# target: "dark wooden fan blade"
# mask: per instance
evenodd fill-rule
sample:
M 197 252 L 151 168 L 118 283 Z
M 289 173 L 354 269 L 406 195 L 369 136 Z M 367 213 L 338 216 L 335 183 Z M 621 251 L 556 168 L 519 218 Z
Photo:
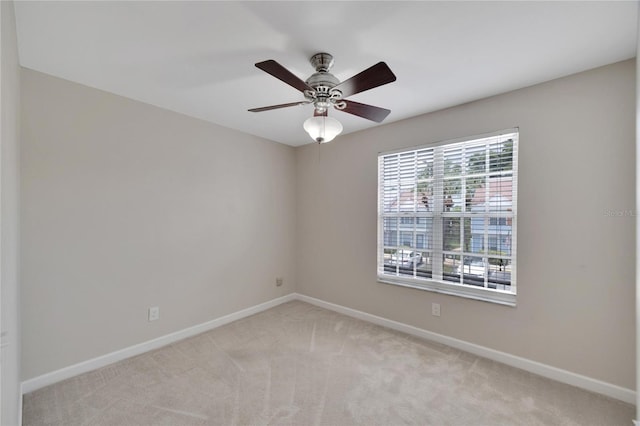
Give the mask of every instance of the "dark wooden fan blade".
M 366 119 L 368 119 L 380 123 L 388 116 L 391 111 L 387 109 L 382 108 L 370 105 L 347 100 L 342 101 L 346 103 L 346 107 L 340 111 L 346 112 Z
M 335 89 L 341 90 L 343 98 L 395 81 L 396 77 L 387 65 L 383 62 L 379 62 L 371 67 L 348 79 L 336 86 Z
M 310 101 L 298 101 L 300 102 L 295 102 L 283 104 L 269 106 L 257 108 L 250 109 L 247 111 L 254 112 L 259 112 L 288 107 L 300 105 L 305 105 L 311 103 Z
M 306 90 L 314 91 L 313 89 L 302 80 L 274 60 L 269 60 L 257 63 L 256 62 L 255 66 L 291 86 L 302 92 Z

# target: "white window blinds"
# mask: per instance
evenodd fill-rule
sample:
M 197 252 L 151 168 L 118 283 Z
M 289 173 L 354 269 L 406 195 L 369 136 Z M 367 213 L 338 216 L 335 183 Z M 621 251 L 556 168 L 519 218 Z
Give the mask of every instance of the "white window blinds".
M 378 276 L 381 281 L 514 305 L 516 290 L 517 163 L 518 130 L 508 130 L 503 132 L 379 155 L 378 258 Z

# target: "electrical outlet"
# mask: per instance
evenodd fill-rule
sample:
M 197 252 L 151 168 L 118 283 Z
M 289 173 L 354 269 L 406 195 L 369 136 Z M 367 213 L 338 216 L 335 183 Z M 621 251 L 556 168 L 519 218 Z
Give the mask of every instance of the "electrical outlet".
M 150 307 L 148 310 L 148 321 L 154 321 L 159 319 L 159 307 Z
M 277 277 L 276 280 L 276 286 L 280 287 L 281 286 L 283 285 L 283 278 L 281 277 Z
M 439 317 L 441 312 L 440 311 L 440 304 L 436 303 L 432 303 L 432 314 L 433 316 L 437 316 Z

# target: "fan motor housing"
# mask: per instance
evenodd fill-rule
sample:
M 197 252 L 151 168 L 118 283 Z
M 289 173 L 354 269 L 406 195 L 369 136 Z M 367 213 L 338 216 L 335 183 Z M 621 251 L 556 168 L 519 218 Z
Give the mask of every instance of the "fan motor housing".
M 326 86 L 327 90 L 337 86 L 340 82 L 337 78 L 330 73 L 326 72 L 317 72 L 307 79 L 305 83 L 316 90 L 320 90 L 318 89 Z
M 319 70 L 307 79 L 305 83 L 315 90 L 312 92 L 305 91 L 305 96 L 308 100 L 313 101 L 316 112 L 321 113 L 325 111 L 337 101 L 341 100 L 341 92 L 338 90 L 331 90 L 341 82 L 337 78 L 327 71 Z M 319 55 L 315 55 L 311 58 L 313 64 L 313 59 Z M 331 66 L 333 63 L 333 59 L 331 59 Z
M 318 102 L 320 107 L 329 106 L 329 100 L 341 99 L 341 94 L 338 90 L 334 91 L 331 90 L 341 82 L 333 75 L 329 71 L 335 62 L 332 55 L 324 52 L 315 54 L 310 58 L 310 62 L 317 71 L 304 82 L 314 89 L 315 93 L 305 93 L 306 98 L 313 101 Z

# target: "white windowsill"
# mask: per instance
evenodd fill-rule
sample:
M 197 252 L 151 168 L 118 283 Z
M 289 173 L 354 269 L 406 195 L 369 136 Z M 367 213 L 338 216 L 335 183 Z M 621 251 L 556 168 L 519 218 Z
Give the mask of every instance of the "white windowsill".
M 420 280 L 419 283 L 412 280 L 399 277 L 378 274 L 377 282 L 395 285 L 434 292 L 477 300 L 504 305 L 512 307 L 516 307 L 516 294 L 491 289 L 477 288 L 428 280 Z

